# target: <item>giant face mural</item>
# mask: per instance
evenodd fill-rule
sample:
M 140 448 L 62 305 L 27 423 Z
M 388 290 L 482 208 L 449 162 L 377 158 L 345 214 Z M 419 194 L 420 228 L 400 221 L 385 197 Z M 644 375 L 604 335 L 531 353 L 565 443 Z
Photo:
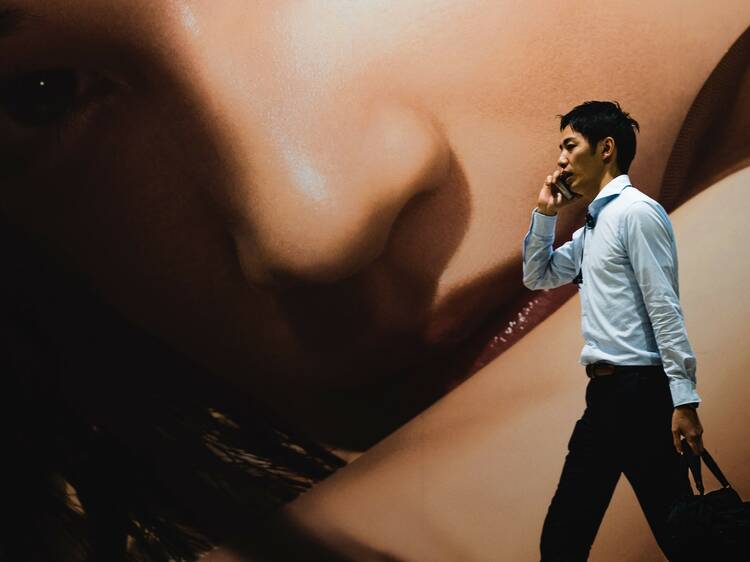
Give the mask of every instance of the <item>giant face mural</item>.
M 557 115 L 586 99 L 615 99 L 641 123 L 638 152 L 630 173 L 638 188 L 661 201 L 672 213 L 679 246 L 683 306 L 696 355 L 706 441 L 743 495 L 750 495 L 741 427 L 747 427 L 746 349 L 742 321 L 749 304 L 743 288 L 749 262 L 740 230 L 749 160 L 748 3 L 573 3 L 415 0 L 401 1 L 269 1 L 0 1 L 14 18 L 0 38 L 4 105 L 0 109 L 2 208 L 8 219 L 36 238 L 127 319 L 329 448 L 357 461 L 288 506 L 285 515 L 333 548 L 356 559 L 369 548 L 401 560 L 534 560 L 543 515 L 557 479 L 569 430 L 581 409 L 585 378 L 576 361 L 580 346 L 578 307 L 571 288 L 531 295 L 520 284 L 520 247 L 539 186 L 557 162 Z M 627 488 L 616 496 L 591 559 L 653 560 L 656 547 Z M 54 84 L 55 99 L 28 108 L 28 77 Z M 582 220 L 583 205 L 560 214 L 558 240 L 566 239 Z M 211 556 L 234 560 L 244 555 L 220 551 Z

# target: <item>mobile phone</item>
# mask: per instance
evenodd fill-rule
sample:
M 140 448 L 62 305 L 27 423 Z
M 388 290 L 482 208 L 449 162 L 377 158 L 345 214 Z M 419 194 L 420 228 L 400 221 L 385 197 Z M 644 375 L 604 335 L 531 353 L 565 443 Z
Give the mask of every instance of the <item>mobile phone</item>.
M 563 177 L 558 177 L 554 185 L 563 196 L 566 200 L 570 200 L 574 199 L 577 195 L 571 191 Z

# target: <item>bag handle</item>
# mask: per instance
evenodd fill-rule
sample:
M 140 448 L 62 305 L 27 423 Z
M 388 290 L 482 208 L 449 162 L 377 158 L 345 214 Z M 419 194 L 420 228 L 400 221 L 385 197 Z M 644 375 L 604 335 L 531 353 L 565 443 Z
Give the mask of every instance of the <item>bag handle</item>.
M 713 474 L 724 488 L 731 488 L 731 485 L 724 475 L 716 462 L 705 447 L 703 452 L 700 456 L 696 456 L 693 452 L 686 440 L 682 441 L 683 456 L 692 475 L 700 495 L 704 495 L 705 491 L 701 471 L 701 458 L 706 466 Z

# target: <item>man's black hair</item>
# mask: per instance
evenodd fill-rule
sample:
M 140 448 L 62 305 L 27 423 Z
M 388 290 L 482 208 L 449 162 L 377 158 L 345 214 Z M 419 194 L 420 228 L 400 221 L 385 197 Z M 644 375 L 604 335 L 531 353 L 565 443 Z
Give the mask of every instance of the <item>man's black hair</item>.
M 587 101 L 574 108 L 564 115 L 557 115 L 561 118 L 560 131 L 564 130 L 566 126 L 570 125 L 572 129 L 586 138 L 590 145 L 593 153 L 599 141 L 607 137 L 613 137 L 617 150 L 617 165 L 621 173 L 627 173 L 636 151 L 636 137 L 635 132 L 639 130 L 639 123 L 622 110 L 618 102 L 606 101 Z

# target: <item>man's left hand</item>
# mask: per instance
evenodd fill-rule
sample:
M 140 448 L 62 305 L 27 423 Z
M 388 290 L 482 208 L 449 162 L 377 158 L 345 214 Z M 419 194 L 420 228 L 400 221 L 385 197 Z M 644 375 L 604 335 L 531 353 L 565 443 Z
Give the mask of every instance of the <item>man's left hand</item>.
M 704 451 L 702 439 L 703 429 L 696 410 L 693 406 L 678 406 L 674 408 L 672 419 L 672 430 L 674 446 L 678 453 L 682 454 L 681 439 L 683 436 L 695 454 L 699 455 Z

